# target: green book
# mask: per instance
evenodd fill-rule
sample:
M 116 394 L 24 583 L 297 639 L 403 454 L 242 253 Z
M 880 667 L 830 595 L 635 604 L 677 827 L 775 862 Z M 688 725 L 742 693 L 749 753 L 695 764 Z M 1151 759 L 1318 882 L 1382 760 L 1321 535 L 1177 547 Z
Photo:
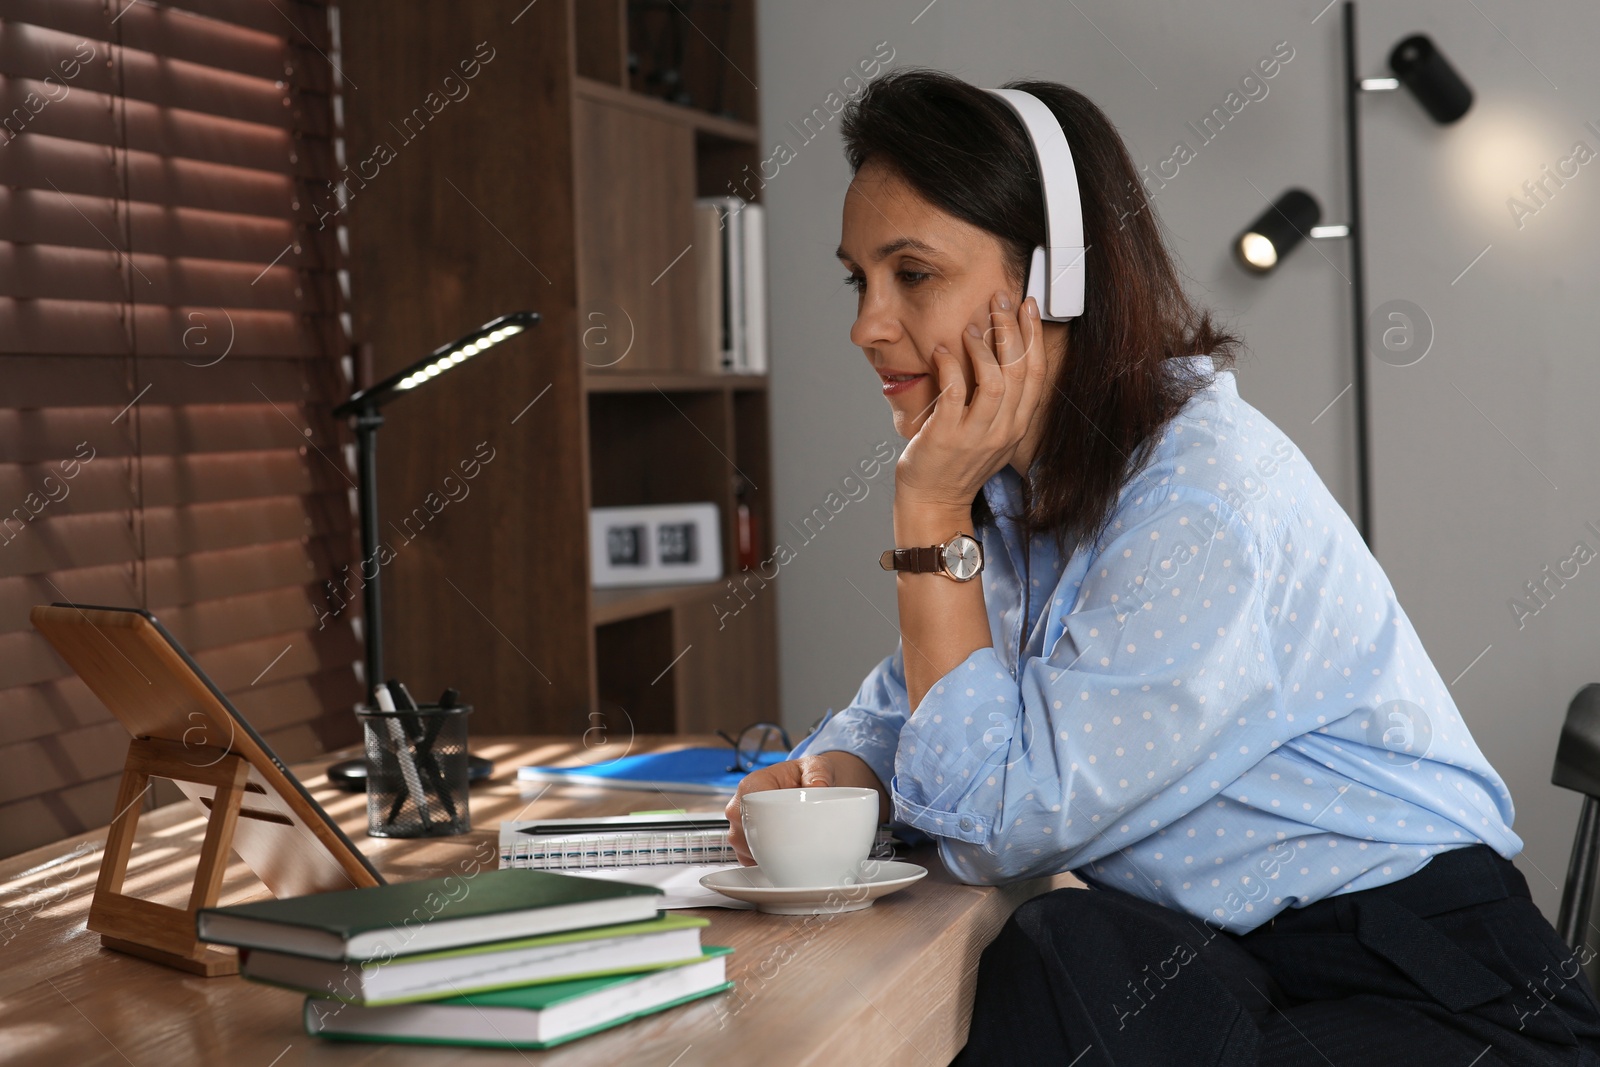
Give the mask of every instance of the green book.
M 472 877 L 455 876 L 204 909 L 197 914 L 197 936 L 203 941 L 271 950 L 331 960 L 368 960 L 657 918 L 660 888 L 526 869 L 485 870 Z
M 702 959 L 701 931 L 709 921 L 675 913 L 648 922 L 600 927 L 524 939 L 368 961 L 325 960 L 261 949 L 240 950 L 240 973 L 247 978 L 324 997 L 370 1005 L 401 1003 L 543 983 L 644 971 Z
M 645 1015 L 732 988 L 725 972 L 726 947 L 707 947 L 701 961 L 636 975 L 621 975 L 530 986 L 414 1004 L 379 1006 L 363 1006 L 308 996 L 302 1018 L 308 1034 L 329 1039 L 542 1049 L 594 1033 Z

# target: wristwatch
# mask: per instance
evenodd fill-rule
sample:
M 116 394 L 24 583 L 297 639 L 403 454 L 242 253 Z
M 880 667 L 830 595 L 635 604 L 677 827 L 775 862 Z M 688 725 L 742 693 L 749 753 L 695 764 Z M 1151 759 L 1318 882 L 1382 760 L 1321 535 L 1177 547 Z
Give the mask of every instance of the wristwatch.
M 958 532 L 945 543 L 933 546 L 885 550 L 880 557 L 880 565 L 884 570 L 901 571 L 912 573 L 937 573 L 960 582 L 970 581 L 980 573 L 983 567 L 983 556 L 981 543 L 968 534 Z

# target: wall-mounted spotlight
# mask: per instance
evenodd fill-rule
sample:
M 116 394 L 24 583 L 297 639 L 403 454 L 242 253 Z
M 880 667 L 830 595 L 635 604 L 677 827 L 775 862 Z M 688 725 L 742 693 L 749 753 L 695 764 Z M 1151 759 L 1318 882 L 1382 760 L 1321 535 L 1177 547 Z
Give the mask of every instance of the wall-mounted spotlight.
M 1473 101 L 1473 92 L 1426 34 L 1415 34 L 1396 43 L 1389 56 L 1389 66 L 1400 81 L 1438 124 L 1450 124 L 1460 119 L 1470 108 Z
M 1235 243 L 1235 251 L 1240 262 L 1247 270 L 1258 273 L 1269 273 L 1298 244 L 1309 236 L 1321 219 L 1321 209 L 1316 199 L 1303 189 L 1291 188 L 1283 193 L 1239 235 Z
M 1401 40 L 1391 50 L 1388 62 L 1395 77 L 1361 78 L 1358 74 L 1354 0 L 1343 0 L 1344 117 L 1348 181 L 1348 223 L 1343 225 L 1320 226 L 1321 211 L 1316 199 L 1302 189 L 1288 189 L 1235 239 L 1233 252 L 1244 269 L 1255 275 L 1268 274 L 1305 238 L 1347 237 L 1350 241 L 1354 396 L 1359 507 L 1356 523 L 1369 547 L 1372 541 L 1366 375 L 1366 338 L 1361 175 L 1358 99 L 1363 92 L 1394 91 L 1404 85 L 1437 124 L 1457 122 L 1472 106 L 1473 92 L 1426 34 L 1414 34 Z

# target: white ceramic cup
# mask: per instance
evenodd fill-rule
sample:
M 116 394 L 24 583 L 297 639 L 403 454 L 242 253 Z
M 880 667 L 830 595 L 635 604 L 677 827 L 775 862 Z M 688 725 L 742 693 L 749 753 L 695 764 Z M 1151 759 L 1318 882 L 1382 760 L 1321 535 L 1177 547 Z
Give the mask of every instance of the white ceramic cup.
M 877 790 L 857 787 L 802 787 L 751 792 L 740 798 L 741 823 L 752 855 L 761 871 L 776 888 L 825 888 L 858 883 L 862 865 L 871 852 L 877 830 L 880 799 Z

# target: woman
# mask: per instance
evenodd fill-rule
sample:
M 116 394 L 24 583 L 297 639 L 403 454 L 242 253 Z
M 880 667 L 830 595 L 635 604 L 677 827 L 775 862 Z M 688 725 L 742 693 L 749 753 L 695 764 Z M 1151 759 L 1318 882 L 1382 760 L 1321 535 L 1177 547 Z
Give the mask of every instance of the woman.
M 1369 1063 L 1600 1064 L 1600 1008 L 1575 959 L 1533 905 L 1511 858 L 1521 847 L 1506 786 L 1478 749 L 1386 577 L 1352 524 L 1289 437 L 1238 395 L 1231 367 L 1238 342 L 1186 300 L 1135 169 L 1109 119 L 1082 95 L 1052 82 L 1011 82 L 1047 103 L 1066 133 L 1079 183 L 1088 251 L 1085 313 L 1067 323 L 1041 322 L 1034 300 L 1021 300 L 1029 253 L 1046 236 L 1039 174 L 1023 126 L 995 96 L 939 72 L 905 69 L 878 80 L 845 112 L 841 127 L 854 177 L 845 198 L 840 256 L 860 297 L 851 337 L 877 373 L 905 448 L 895 470 L 894 547 L 920 549 L 970 534 L 982 548 L 978 579 L 897 571 L 901 645 L 869 674 L 853 701 L 777 765 L 750 774 L 739 790 L 851 784 L 879 791 L 883 819 L 933 838 L 944 865 L 965 882 L 994 884 L 1071 870 L 1092 889 L 1051 891 L 1022 905 L 981 957 L 970 1039 L 958 1062 L 1091 1065 Z M 737 797 L 727 807 L 744 862 Z

